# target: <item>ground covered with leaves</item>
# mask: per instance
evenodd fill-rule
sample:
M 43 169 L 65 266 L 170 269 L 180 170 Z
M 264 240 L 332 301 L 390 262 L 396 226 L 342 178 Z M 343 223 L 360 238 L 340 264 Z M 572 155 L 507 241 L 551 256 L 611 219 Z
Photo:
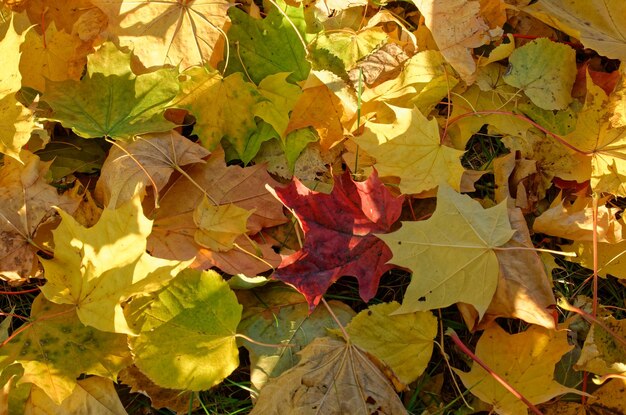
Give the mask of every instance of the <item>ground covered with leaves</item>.
M 400 2 L 357 0 L 256 1 L 198 0 L 123 1 L 119 0 L 2 0 L 0 14 L 0 277 L 2 285 L 0 336 L 0 414 L 326 414 L 626 414 L 626 222 L 626 70 L 626 5 L 623 1 L 415 0 Z

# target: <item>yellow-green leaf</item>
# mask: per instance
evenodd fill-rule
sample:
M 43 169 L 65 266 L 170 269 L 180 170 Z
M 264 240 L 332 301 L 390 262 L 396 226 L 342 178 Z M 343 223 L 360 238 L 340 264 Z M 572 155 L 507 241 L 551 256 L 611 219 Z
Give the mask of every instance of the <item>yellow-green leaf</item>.
M 193 216 L 194 222 L 198 228 L 194 235 L 194 240 L 200 245 L 216 252 L 223 252 L 231 250 L 236 239 L 247 232 L 247 221 L 253 212 L 241 208 L 234 204 L 216 205 L 210 202 L 206 196 L 204 196 L 201 203 L 195 208 Z
M 135 295 L 155 291 L 191 262 L 171 261 L 153 257 L 146 253 L 146 242 L 152 228 L 152 222 L 143 215 L 139 198 L 134 199 L 115 210 L 105 209 L 96 225 L 90 228 L 84 228 L 67 213 L 60 211 L 62 222 L 54 232 L 55 255 L 53 259 L 40 259 L 44 266 L 47 282 L 42 288 L 42 292 L 49 300 L 59 304 L 74 304 L 79 318 L 85 324 L 104 331 L 132 334 L 123 313 L 121 304 Z
M 401 305 L 396 302 L 390 302 L 371 306 L 354 317 L 346 329 L 351 341 L 358 347 L 375 356 L 389 366 L 397 378 L 405 385 L 414 381 L 425 371 L 431 356 L 438 325 L 437 320 L 430 311 L 418 312 L 396 315 L 392 315 Z
M 445 307 L 458 302 L 468 303 L 475 307 L 481 318 L 489 305 L 495 292 L 498 279 L 499 265 L 494 249 L 501 246 L 511 239 L 514 233 L 509 221 L 505 202 L 485 210 L 481 205 L 467 196 L 459 194 L 446 185 L 440 185 L 437 197 L 437 207 L 430 219 L 416 222 L 402 222 L 402 228 L 392 233 L 376 235 L 386 242 L 393 252 L 393 257 L 390 262 L 413 270 L 413 276 L 407 290 L 401 307 L 394 314 L 413 312 Z

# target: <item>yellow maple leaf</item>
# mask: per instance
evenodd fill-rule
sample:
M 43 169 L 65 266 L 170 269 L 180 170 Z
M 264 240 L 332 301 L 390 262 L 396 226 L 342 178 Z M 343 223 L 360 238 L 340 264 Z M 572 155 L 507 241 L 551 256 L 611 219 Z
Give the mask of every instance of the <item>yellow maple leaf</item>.
M 611 113 L 608 96 L 599 86 L 595 85 L 588 75 L 587 82 L 587 92 L 585 104 L 578 116 L 576 129 L 563 138 L 579 151 L 588 155 L 588 161 L 591 165 L 591 187 L 597 193 L 605 192 L 620 196 L 626 196 L 626 127 L 615 128 L 610 124 Z
M 426 25 L 430 30 L 436 43 L 444 57 L 454 68 L 465 82 L 469 84 L 473 83 L 476 64 L 472 55 L 472 49 L 488 43 L 491 39 L 500 37 L 502 30 L 490 30 L 490 26 L 481 13 L 481 2 L 474 0 L 449 0 L 445 2 L 434 0 L 412 0 L 424 17 Z
M 542 0 L 522 9 L 526 12 L 565 33 L 580 40 L 585 47 L 595 50 L 600 54 L 610 58 L 622 60 L 626 59 L 626 25 L 620 17 L 626 15 L 626 3 L 621 0 L 605 0 L 600 2 L 583 0 L 568 1 L 564 2 L 560 0 Z
M 119 39 L 120 47 L 130 47 L 145 67 L 168 64 L 178 66 L 182 69 L 209 62 L 214 49 L 223 34 L 222 28 L 228 20 L 226 13 L 231 4 L 224 0 L 179 1 L 169 0 L 139 2 L 126 0 L 92 0 L 92 3 L 102 10 L 109 18 L 108 31 Z
M 44 267 L 47 283 L 40 289 L 50 301 L 60 304 L 73 304 L 82 323 L 104 331 L 120 333 L 133 334 L 125 319 L 121 304 L 136 294 L 153 292 L 192 262 L 171 261 L 153 257 L 146 253 L 146 242 L 152 228 L 152 222 L 143 215 L 139 198 L 135 198 L 117 209 L 105 209 L 96 225 L 90 228 L 84 228 L 68 214 L 60 211 L 62 222 L 54 232 L 55 255 L 53 259 L 40 259 Z
M 488 367 L 505 380 L 533 404 L 542 403 L 558 395 L 570 392 L 576 393 L 577 391 L 559 384 L 553 380 L 554 367 L 561 357 L 573 347 L 569 345 L 566 331 L 549 330 L 539 326 L 532 326 L 524 332 L 512 335 L 507 333 L 496 323 L 485 330 L 478 342 L 475 353 Z M 478 364 L 474 363 L 470 372 L 465 372 L 455 369 L 464 384 L 475 396 L 492 405 L 496 413 L 510 415 L 526 415 L 528 410 L 525 404 L 503 387 L 500 383 Z
M 201 203 L 196 208 L 193 215 L 194 223 L 198 226 L 193 239 L 200 245 L 213 251 L 224 252 L 233 249 L 233 245 L 238 237 L 245 234 L 247 230 L 247 220 L 253 212 L 242 208 L 234 204 L 216 205 L 210 202 L 208 198 L 204 196 Z
M 396 176 L 400 178 L 400 191 L 405 194 L 415 194 L 435 188 L 441 182 L 446 182 L 456 190 L 460 189 L 461 177 L 464 171 L 460 159 L 464 152 L 444 145 L 440 141 L 439 127 L 435 119 L 427 120 L 418 109 L 406 109 L 398 107 L 391 107 L 396 114 L 396 121 L 391 124 L 383 124 L 368 122 L 364 134 L 355 139 L 356 143 L 365 150 L 368 154 L 376 159 L 376 167 L 381 177 L 390 176 Z
M 394 314 L 427 310 L 447 306 L 459 302 L 472 304 L 478 312 L 480 318 L 484 315 L 493 297 L 498 280 L 499 266 L 494 248 L 501 246 L 511 239 L 514 233 L 510 226 L 505 203 L 484 210 L 481 205 L 467 196 L 459 194 L 443 183 L 438 189 L 436 210 L 428 220 L 413 222 L 402 222 L 402 228 L 392 233 L 377 235 L 392 249 L 393 257 L 390 262 L 413 270 L 413 277 L 404 297 L 402 305 Z

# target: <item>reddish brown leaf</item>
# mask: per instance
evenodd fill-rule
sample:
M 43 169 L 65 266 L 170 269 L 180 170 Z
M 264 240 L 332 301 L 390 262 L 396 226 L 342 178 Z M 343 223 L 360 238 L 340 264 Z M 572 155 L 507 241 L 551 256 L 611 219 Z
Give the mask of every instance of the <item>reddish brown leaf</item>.
M 300 221 L 305 234 L 304 248 L 294 254 L 284 258 L 274 277 L 293 286 L 305 296 L 311 309 L 315 307 L 330 285 L 343 275 L 355 276 L 359 282 L 359 292 L 362 299 L 367 301 L 375 295 L 381 275 L 393 267 L 385 263 L 392 258 L 391 250 L 373 234 L 390 232 L 392 224 L 400 217 L 403 197 L 393 197 L 378 178 L 376 171 L 365 182 L 354 182 L 348 172 L 336 177 L 332 194 L 327 194 L 311 191 L 295 178 L 289 186 L 275 189 L 276 195 L 288 208 L 292 209 Z

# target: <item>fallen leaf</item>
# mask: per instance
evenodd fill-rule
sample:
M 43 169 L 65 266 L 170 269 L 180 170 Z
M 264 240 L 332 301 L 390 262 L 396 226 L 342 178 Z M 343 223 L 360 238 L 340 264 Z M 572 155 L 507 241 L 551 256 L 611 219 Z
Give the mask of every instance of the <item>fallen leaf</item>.
M 369 86 L 395 78 L 401 74 L 402 66 L 410 57 L 403 51 L 401 47 L 394 43 L 387 43 L 380 48 L 357 63 L 356 67 L 350 70 L 348 74 L 352 83 L 358 87 L 359 81 L 359 77 L 361 77 L 361 82 Z
M 306 51 L 301 39 L 306 31 L 306 26 L 303 7 L 298 4 L 296 8 L 279 0 L 275 4 L 269 5 L 267 16 L 263 19 L 257 19 L 234 7 L 228 12 L 232 21 L 232 25 L 228 32 L 229 45 L 231 57 L 239 57 L 229 62 L 229 73 L 238 72 L 246 72 L 254 83 L 258 83 L 269 75 L 287 72 L 291 73 L 288 78 L 291 82 L 306 80 L 311 67 L 306 58 Z
M 492 370 L 506 381 L 533 404 L 541 403 L 561 394 L 578 391 L 561 385 L 553 380 L 554 366 L 564 354 L 573 347 L 568 344 L 566 330 L 556 331 L 533 325 L 524 332 L 510 335 L 494 323 L 484 331 L 476 346 L 476 355 Z M 470 373 L 454 369 L 466 387 L 475 395 L 485 402 L 492 405 L 495 413 L 510 415 L 525 415 L 529 412 L 525 404 L 507 390 L 493 377 L 478 364 L 473 362 Z
M 467 196 L 459 194 L 447 185 L 440 185 L 437 195 L 437 208 L 429 219 L 416 222 L 402 222 L 402 226 L 399 230 L 386 235 L 378 235 L 391 249 L 394 257 L 388 262 L 410 269 L 413 275 L 404 297 L 402 305 L 394 314 L 398 314 L 444 307 L 459 302 L 470 304 L 476 308 L 480 319 L 484 315 L 496 290 L 498 280 L 499 264 L 495 249 L 501 247 L 513 237 L 514 231 L 509 222 L 506 205 L 502 203 L 488 209 L 483 209 L 481 205 Z
M 589 415 L 593 415 L 597 414 L 606 415 L 626 413 L 626 403 L 624 399 L 624 392 L 626 389 L 626 379 L 613 379 L 594 392 L 593 396 L 589 398 Z
M 533 221 L 533 231 L 568 239 L 580 241 L 592 241 L 594 232 L 593 219 L 593 199 L 588 197 L 579 196 L 572 200 L 563 199 L 562 194 L 559 194 L 550 207 Z M 597 238 L 598 242 L 613 243 L 621 241 L 624 230 L 622 222 L 616 218 L 617 209 L 605 206 L 606 200 L 598 200 L 596 226 Z
M 41 35 L 33 28 L 27 32 L 22 49 L 22 55 L 20 61 L 20 70 L 23 75 L 22 84 L 35 89 L 41 92 L 45 91 L 46 78 L 52 81 L 62 81 L 68 79 L 80 79 L 83 68 L 87 61 L 86 56 L 89 50 L 79 51 L 83 43 L 78 36 L 73 36 L 69 33 L 57 29 L 53 21 L 46 29 L 45 35 Z
M 38 157 L 27 152 L 21 154 L 23 164 L 12 158 L 6 158 L 0 171 L 0 278 L 18 284 L 35 275 L 38 265 L 36 253 L 42 248 L 35 241 L 38 228 L 53 221 L 56 213 L 52 205 L 72 214 L 79 204 L 79 199 L 73 198 L 67 194 L 59 195 L 57 189 L 47 184 L 45 177 L 48 172 L 50 163 L 41 162 Z
M 194 222 L 198 228 L 194 235 L 194 239 L 198 244 L 215 252 L 225 252 L 234 248 L 233 244 L 237 238 L 247 233 L 247 222 L 252 212 L 245 209 L 241 208 L 234 204 L 220 205 L 215 205 L 205 196 L 200 204 L 195 208 L 193 215 Z
M 255 111 L 256 104 L 265 100 L 258 92 L 254 84 L 244 81 L 243 76 L 240 72 L 224 78 L 218 72 L 207 67 L 191 67 L 182 74 L 181 90 L 174 102 L 173 106 L 186 109 L 197 118 L 194 131 L 199 137 L 203 145 L 209 150 L 213 150 L 224 136 L 234 147 L 239 155 L 243 154 L 248 139 L 257 127 L 251 114 Z
M 41 23 L 42 16 L 45 16 L 45 22 L 54 23 L 58 30 L 62 30 L 68 33 L 72 33 L 73 27 L 83 14 L 87 13 L 95 7 L 90 0 L 69 0 L 57 3 L 51 3 L 46 0 L 25 0 L 26 11 L 30 20 L 33 24 L 37 24 Z
M 132 72 L 130 66 L 130 53 L 122 52 L 109 42 L 103 45 L 92 55 L 88 55 L 87 73 L 80 81 L 68 80 L 58 82 L 46 81 L 46 92 L 42 98 L 52 107 L 53 112 L 49 119 L 60 122 L 82 137 L 88 138 L 105 136 L 115 139 L 129 140 L 137 134 L 170 130 L 174 125 L 165 119 L 162 114 L 178 92 L 177 70 L 173 69 L 160 69 L 153 72 L 137 75 Z
M 198 269 L 206 269 L 215 266 L 232 275 L 241 273 L 252 277 L 279 264 L 281 258 L 271 249 L 271 244 L 255 242 L 256 246 L 245 237 L 239 238 L 235 242 L 243 251 L 238 248 L 225 252 L 215 252 L 198 245 L 194 239 L 195 234 L 198 228 L 193 219 L 193 213 L 206 193 L 219 205 L 233 204 L 247 211 L 254 211 L 247 222 L 247 233 L 252 236 L 258 233 L 264 228 L 271 227 L 286 222 L 282 206 L 265 188 L 266 184 L 272 187 L 279 185 L 264 170 L 263 164 L 244 168 L 236 166 L 226 166 L 223 159 L 223 151 L 214 151 L 204 164 L 195 164 L 186 169 L 185 173 L 193 182 L 184 176 L 177 176 L 161 196 L 160 208 L 156 210 L 152 206 L 149 215 L 155 219 L 154 229 L 148 240 L 148 249 L 153 255 L 165 258 L 183 260 L 195 258 L 191 267 Z M 148 207 L 152 204 L 144 202 Z
M 571 92 L 576 78 L 576 53 L 570 46 L 554 42 L 548 39 L 542 38 L 533 41 L 515 50 L 509 57 L 509 67 L 503 79 L 508 84 L 524 91 L 534 104 L 545 110 L 553 110 L 566 109 L 572 100 Z
M 165 388 L 197 391 L 209 389 L 223 381 L 239 365 L 238 352 L 235 339 L 236 329 L 241 318 L 242 306 L 238 304 L 236 297 L 227 284 L 215 271 L 202 272 L 188 269 L 183 271 L 165 287 L 149 296 L 143 296 L 134 300 L 128 309 L 126 314 L 131 325 L 139 336 L 128 338 L 135 365 L 156 384 Z
M 121 205 L 129 201 L 137 194 L 141 194 L 148 185 L 156 186 L 155 192 L 160 192 L 167 183 L 172 173 L 185 165 L 196 163 L 203 163 L 202 159 L 210 154 L 206 149 L 182 136 L 174 131 L 143 135 L 129 144 L 121 143 L 112 147 L 102 168 L 95 192 L 97 198 L 102 201 L 104 205 L 113 208 Z
M 371 306 L 354 317 L 345 329 L 351 342 L 362 350 L 376 357 L 389 367 L 404 387 L 413 382 L 423 373 L 429 363 L 434 345 L 434 339 L 437 334 L 438 322 L 431 312 L 417 312 L 398 315 L 393 314 L 401 305 L 396 302 L 390 302 Z
M 472 55 L 472 49 L 482 46 L 501 35 L 502 30 L 491 30 L 488 23 L 481 13 L 481 2 L 473 0 L 455 0 L 449 1 L 444 4 L 435 0 L 412 0 L 424 18 L 426 26 L 430 29 L 439 49 L 445 58 L 459 74 L 467 84 L 473 83 L 476 64 Z
M 254 115 L 258 116 L 271 125 L 277 133 L 282 134 L 285 132 L 289 123 L 289 114 L 294 107 L 301 93 L 300 87 L 287 82 L 288 72 L 270 75 L 265 78 L 259 83 L 258 92 L 268 100 L 260 102 L 255 106 Z M 281 135 L 281 138 L 285 139 L 285 135 Z
M 251 415 L 260 414 L 267 415 L 288 413 L 307 414 L 349 415 L 377 413 L 383 415 L 407 414 L 407 412 L 388 380 L 363 352 L 349 343 L 324 337 L 316 339 L 300 352 L 300 363 L 277 378 L 272 380 L 263 388 Z
M 626 59 L 626 40 L 624 36 L 626 28 L 621 20 L 614 20 L 614 16 L 623 16 L 626 12 L 626 4 L 619 0 L 608 0 L 601 2 L 574 1 L 564 2 L 557 0 L 541 0 L 522 9 L 536 18 L 581 41 L 585 47 L 595 50 L 600 54 L 613 59 Z
M 621 241 L 613 244 L 600 242 L 597 244 L 598 270 L 598 275 L 605 277 L 612 275 L 621 279 L 626 279 L 626 240 Z M 576 253 L 576 257 L 567 257 L 567 261 L 575 262 L 586 268 L 592 270 L 594 267 L 594 251 L 592 241 L 575 241 L 569 245 L 561 245 L 561 249 L 566 252 L 572 252 Z
M 192 391 L 184 391 L 159 387 L 138 369 L 135 365 L 131 365 L 120 372 L 118 377 L 120 382 L 131 387 L 132 393 L 140 393 L 150 398 L 151 403 L 153 408 L 167 408 L 179 413 L 189 412 L 190 402 L 193 398 L 192 406 L 192 411 L 200 407 L 199 401 Z
M 285 134 L 303 128 L 311 126 L 316 130 L 320 138 L 320 145 L 325 152 L 340 142 L 344 139 L 344 126 L 356 114 L 356 105 L 354 109 L 348 99 L 342 99 L 341 97 L 351 96 L 347 84 L 337 76 L 327 71 L 312 72 L 307 82 L 293 109 Z
M 587 163 L 591 165 L 591 187 L 597 193 L 605 192 L 620 196 L 626 196 L 626 163 L 624 155 L 626 147 L 626 127 L 614 128 L 610 122 L 611 113 L 609 99 L 604 91 L 593 83 L 588 76 L 587 81 L 587 93 L 584 106 L 578 115 L 576 129 L 563 138 L 580 152 L 587 156 Z
M 509 209 L 508 214 L 510 223 L 515 232 L 510 240 L 502 246 L 505 250 L 495 252 L 499 265 L 498 281 L 496 291 L 484 316 L 480 320 L 474 308 L 464 303 L 457 304 L 468 327 L 473 331 L 484 329 L 499 317 L 518 318 L 528 323 L 542 326 L 548 329 L 555 329 L 555 323 L 552 310 L 556 303 L 552 290 L 550 277 L 546 273 L 545 267 L 537 252 L 532 251 L 533 245 L 524 214 L 518 209 Z M 515 246 L 523 249 L 515 250 Z
M 403 197 L 393 197 L 378 178 L 375 172 L 364 182 L 354 182 L 347 170 L 342 176 L 335 176 L 334 188 L 330 194 L 319 193 L 308 189 L 296 178 L 285 188 L 274 188 L 274 194 L 297 216 L 305 235 L 304 245 L 301 250 L 283 259 L 273 277 L 293 286 L 306 297 L 311 309 L 316 306 L 331 284 L 344 275 L 356 277 L 359 282 L 359 294 L 364 301 L 368 301 L 375 295 L 380 278 L 392 266 L 385 264 L 391 257 L 391 253 L 385 244 L 372 234 L 388 232 L 401 213 Z
M 84 413 L 92 415 L 128 415 L 111 380 L 96 376 L 92 376 L 78 381 L 71 395 L 69 396 L 59 405 L 49 398 L 47 394 L 41 389 L 37 387 L 31 388 L 30 395 L 26 403 L 24 415 L 36 415 L 77 414 Z
M 261 390 L 266 383 L 297 364 L 301 358 L 296 354 L 316 338 L 325 336 L 328 329 L 338 327 L 336 322 L 325 307 L 318 307 L 310 314 L 307 301 L 301 294 L 283 284 L 274 284 L 254 291 L 244 290 L 237 292 L 238 300 L 244 307 L 242 319 L 237 331 L 259 342 L 285 346 L 276 348 L 247 341 L 242 341 L 243 346 L 250 352 L 250 379 L 255 391 Z M 345 326 L 351 320 L 355 313 L 348 305 L 332 300 L 327 302 L 338 320 Z
M 592 324 L 584 343 L 580 357 L 574 367 L 574 369 L 594 373 L 598 375 L 617 374 L 622 374 L 626 375 L 626 351 L 623 344 L 616 340 L 614 336 L 615 335 L 625 338 L 626 332 L 626 319 L 619 320 L 611 316 L 601 318 L 601 321 L 614 333 L 612 334 L 596 324 Z
M 60 180 L 65 177 L 75 173 L 83 173 L 90 174 L 97 173 L 101 168 L 106 156 L 106 150 L 107 144 L 104 140 L 92 139 L 84 139 L 72 134 L 65 137 L 57 135 L 40 150 L 36 151 L 41 160 L 51 162 L 50 171 L 53 180 Z
M 102 332 L 82 324 L 72 306 L 55 304 L 48 301 L 42 294 L 34 300 L 31 311 L 32 322 L 0 349 L 0 367 L 3 372 L 13 363 L 19 363 L 25 371 L 18 383 L 31 383 L 42 389 L 54 403 L 60 404 L 71 395 L 76 386 L 76 378 L 83 373 L 99 375 L 115 381 L 117 373 L 132 361 L 124 335 Z
M 185 69 L 191 66 L 204 64 L 209 61 L 218 42 L 224 35 L 223 28 L 229 20 L 226 15 L 230 5 L 226 0 L 211 0 L 184 2 L 176 0 L 164 0 L 156 2 L 139 2 L 124 0 L 89 0 L 107 15 L 109 22 L 107 31 L 116 38 L 122 47 L 130 48 L 145 67 L 149 68 L 154 66 L 167 64 Z
M 84 228 L 65 212 L 59 211 L 62 221 L 53 233 L 55 250 L 53 259 L 40 259 L 43 265 L 47 282 L 40 290 L 49 300 L 59 304 L 70 304 L 74 307 L 79 318 L 84 324 L 105 331 L 119 333 L 134 334 L 124 316 L 121 304 L 135 295 L 148 293 L 158 289 L 181 270 L 188 266 L 189 262 L 170 261 L 150 256 L 146 252 L 146 240 L 152 228 L 152 222 L 143 215 L 139 198 L 134 199 L 115 210 L 105 209 L 96 225 L 90 228 Z
M 418 109 L 409 110 L 398 107 L 391 107 L 396 114 L 396 121 L 392 124 L 382 124 L 371 122 L 365 124 L 366 130 L 361 136 L 355 137 L 354 141 L 376 160 L 375 166 L 381 177 L 393 176 L 400 177 L 400 191 L 404 194 L 416 194 L 435 188 L 441 182 L 446 182 L 458 192 L 464 170 L 460 160 L 464 152 L 441 144 L 438 124 L 435 119 L 428 120 Z
M 22 76 L 19 69 L 20 53 L 20 47 L 24 41 L 24 36 L 17 33 L 13 18 L 11 20 L 0 25 L 0 33 L 4 33 L 4 37 L 0 43 L 0 56 L 11 57 L 0 69 L 0 152 L 18 160 L 21 148 L 27 143 L 34 128 L 33 112 L 16 100 L 15 94 L 21 87 Z

